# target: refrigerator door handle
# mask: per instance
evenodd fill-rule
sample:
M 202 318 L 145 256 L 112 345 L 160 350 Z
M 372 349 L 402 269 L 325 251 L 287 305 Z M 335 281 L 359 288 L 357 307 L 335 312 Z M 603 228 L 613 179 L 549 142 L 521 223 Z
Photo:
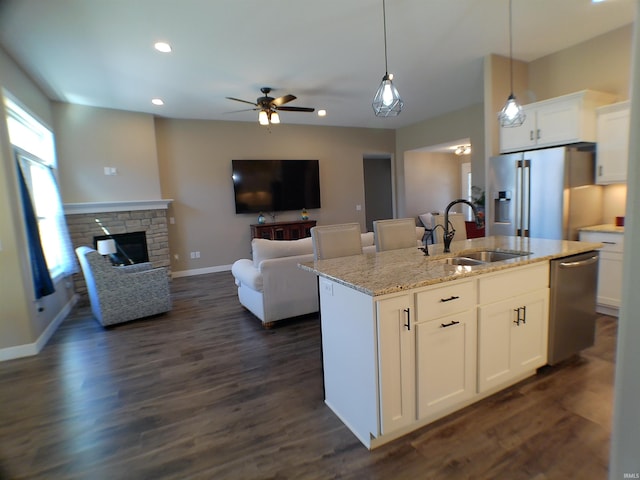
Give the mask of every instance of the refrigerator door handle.
M 521 215 L 522 235 L 524 237 L 529 237 L 530 225 L 530 204 L 531 194 L 530 190 L 531 176 L 531 160 L 523 160 L 522 177 L 522 211 Z
M 523 178 L 523 169 L 522 160 L 516 160 L 516 184 L 515 193 L 516 191 L 515 200 L 515 220 L 516 236 L 523 236 L 522 213 L 522 206 L 523 198 L 522 194 Z

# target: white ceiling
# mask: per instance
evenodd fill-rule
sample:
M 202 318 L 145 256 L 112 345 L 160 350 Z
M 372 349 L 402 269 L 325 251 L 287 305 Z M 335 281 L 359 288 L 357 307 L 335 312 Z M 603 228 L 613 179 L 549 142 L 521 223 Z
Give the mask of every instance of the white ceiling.
M 328 115 L 321 119 L 314 113 L 282 112 L 282 123 L 390 128 L 401 127 L 482 101 L 482 57 L 491 53 L 508 56 L 508 0 L 386 0 L 389 71 L 406 105 L 402 113 L 396 118 L 376 118 L 370 103 L 384 73 L 384 43 L 381 0 L 0 0 L 0 44 L 35 79 L 52 99 L 79 104 L 143 112 L 174 118 L 256 121 L 256 112 L 229 113 L 251 106 L 228 100 L 228 96 L 254 101 L 263 86 L 273 87 L 273 97 L 291 93 L 299 98 L 287 105 L 327 109 Z M 587 0 L 513 0 L 513 54 L 518 60 L 531 61 L 633 22 L 636 0 L 609 0 L 598 4 Z M 152 48 L 157 40 L 170 42 L 174 52 L 163 55 Z M 162 97 L 166 105 L 157 108 L 150 103 L 152 97 Z

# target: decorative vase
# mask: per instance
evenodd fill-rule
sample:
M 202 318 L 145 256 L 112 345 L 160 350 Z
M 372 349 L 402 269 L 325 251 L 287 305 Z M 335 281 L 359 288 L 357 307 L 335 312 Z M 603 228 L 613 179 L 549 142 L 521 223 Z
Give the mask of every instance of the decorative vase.
M 307 212 L 306 208 L 303 208 L 301 214 L 301 219 L 304 220 L 308 220 L 309 218 L 308 212 Z
M 265 218 L 262 212 L 260 212 L 257 220 L 258 222 L 258 224 L 264 224 L 265 222 Z

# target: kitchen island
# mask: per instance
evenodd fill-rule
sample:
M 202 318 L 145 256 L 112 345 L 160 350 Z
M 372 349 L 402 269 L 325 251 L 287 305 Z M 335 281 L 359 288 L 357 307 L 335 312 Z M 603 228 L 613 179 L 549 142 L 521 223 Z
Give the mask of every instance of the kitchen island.
M 300 264 L 301 268 L 319 275 L 325 402 L 367 448 L 374 448 L 468 405 L 536 373 L 536 369 L 546 363 L 549 299 L 549 261 L 600 248 L 602 244 L 512 237 L 488 237 L 451 243 L 451 253 L 443 254 L 441 245 L 429 246 L 430 257 L 415 247 Z M 511 258 L 489 262 L 474 262 L 468 259 L 483 251 L 500 252 Z

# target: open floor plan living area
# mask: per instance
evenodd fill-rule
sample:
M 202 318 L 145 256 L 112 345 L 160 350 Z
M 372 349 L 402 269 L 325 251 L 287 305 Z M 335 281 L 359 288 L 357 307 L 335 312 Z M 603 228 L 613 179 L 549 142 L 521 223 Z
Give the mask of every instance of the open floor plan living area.
M 184 1 L 0 0 L 0 480 L 29 479 L 275 479 L 378 479 L 615 480 L 640 477 L 640 348 L 640 298 L 634 288 L 640 281 L 640 135 L 640 0 L 365 0 L 302 2 L 292 0 Z

